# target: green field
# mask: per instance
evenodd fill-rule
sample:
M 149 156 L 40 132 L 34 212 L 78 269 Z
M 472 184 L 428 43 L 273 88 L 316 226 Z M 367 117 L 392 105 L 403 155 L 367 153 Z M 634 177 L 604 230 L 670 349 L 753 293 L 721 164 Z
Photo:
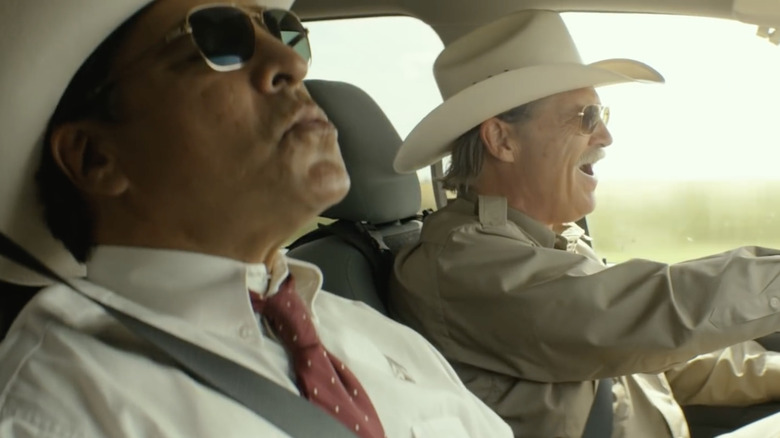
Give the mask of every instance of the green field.
M 598 207 L 588 220 L 598 253 L 610 261 L 617 262 L 637 257 L 670 262 L 680 261 L 724 251 L 745 245 L 780 247 L 780 181 L 678 182 L 604 182 L 598 188 Z

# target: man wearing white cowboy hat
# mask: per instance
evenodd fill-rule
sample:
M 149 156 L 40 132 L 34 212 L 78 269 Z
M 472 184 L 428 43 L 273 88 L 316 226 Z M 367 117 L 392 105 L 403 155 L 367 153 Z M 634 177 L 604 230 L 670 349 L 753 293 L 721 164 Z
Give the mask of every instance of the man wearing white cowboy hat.
M 743 405 L 780 399 L 780 356 L 748 340 L 780 330 L 780 251 L 750 247 L 674 266 L 638 259 L 607 268 L 592 251 L 582 230 L 572 223 L 593 211 L 596 182 L 592 169 L 612 140 L 606 125 L 608 114 L 593 87 L 623 82 L 664 82 L 660 73 L 637 61 L 617 59 L 584 65 L 559 14 L 549 11 L 525 11 L 500 19 L 465 36 L 446 47 L 436 61 L 434 71 L 444 102 L 415 127 L 403 144 L 394 163 L 398 171 L 410 171 L 430 165 L 451 152 L 453 162 L 442 182 L 458 193 L 458 199 L 426 218 L 419 243 L 400 252 L 395 263 L 396 282 L 390 295 L 391 311 L 430 339 L 451 362 L 468 387 L 509 422 L 517 436 L 581 436 L 601 378 L 606 389 L 613 382 L 613 437 L 684 437 L 690 435 L 680 404 Z M 742 436 L 778 436 L 778 418 L 772 417 L 736 432 Z
M 0 174 L 0 231 L 69 280 L 44 288 L 27 304 L 0 346 L 0 437 L 207 437 L 286 436 L 316 414 L 329 421 L 313 427 L 364 437 L 512 436 L 508 425 L 464 387 L 444 359 L 421 336 L 362 305 L 320 291 L 321 273 L 312 265 L 288 260 L 277 249 L 297 228 L 343 197 L 350 185 L 331 124 L 302 86 L 310 57 L 307 31 L 289 10 L 292 0 L 268 0 L 215 3 L 211 0 L 29 0 L 3 2 L 0 8 Z M 8 283 L 40 284 L 43 279 L 3 258 L 0 278 Z M 297 404 L 306 410 L 287 412 L 287 421 L 271 421 L 264 408 Z M 241 388 L 263 378 L 274 394 Z

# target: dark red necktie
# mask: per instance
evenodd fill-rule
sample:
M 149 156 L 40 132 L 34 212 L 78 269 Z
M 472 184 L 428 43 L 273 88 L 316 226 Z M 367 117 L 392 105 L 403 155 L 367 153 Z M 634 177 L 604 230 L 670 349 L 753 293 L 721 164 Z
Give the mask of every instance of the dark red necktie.
M 306 305 L 295 290 L 294 280 L 291 275 L 281 286 L 277 293 L 263 300 L 257 293 L 250 291 L 253 309 L 267 319 L 271 328 L 290 354 L 297 381 L 297 385 L 303 396 L 335 417 L 348 428 L 362 438 L 383 438 L 385 434 L 378 416 L 370 400 L 357 379 L 340 360 L 328 353 L 320 341 Z

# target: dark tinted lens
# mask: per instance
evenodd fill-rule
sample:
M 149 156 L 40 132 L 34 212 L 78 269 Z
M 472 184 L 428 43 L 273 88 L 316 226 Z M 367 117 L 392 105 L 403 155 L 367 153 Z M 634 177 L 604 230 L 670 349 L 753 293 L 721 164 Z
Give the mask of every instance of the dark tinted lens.
M 590 105 L 583 108 L 582 125 L 582 132 L 586 134 L 590 134 L 594 132 L 598 124 L 601 120 L 602 114 L 602 107 L 598 105 Z
M 297 52 L 303 58 L 308 62 L 311 58 L 311 53 L 307 31 L 303 26 L 299 19 L 293 14 L 284 10 L 269 9 L 263 12 L 263 17 L 268 31 L 277 38 Z
M 189 20 L 194 40 L 200 50 L 207 59 L 217 67 L 229 67 L 242 64 L 247 61 L 253 56 L 255 45 L 254 27 L 249 17 L 242 11 L 233 7 L 217 6 L 196 11 L 190 15 Z

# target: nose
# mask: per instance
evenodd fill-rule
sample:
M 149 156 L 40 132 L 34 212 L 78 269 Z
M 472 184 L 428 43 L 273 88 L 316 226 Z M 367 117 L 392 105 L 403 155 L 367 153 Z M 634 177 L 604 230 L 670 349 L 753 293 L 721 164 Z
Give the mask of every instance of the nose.
M 599 122 L 590 139 L 590 144 L 595 146 L 606 147 L 612 144 L 613 140 L 612 136 L 605 123 Z
M 308 71 L 308 62 L 291 48 L 267 32 L 257 29 L 257 38 L 253 63 L 253 79 L 258 90 L 262 93 L 276 93 L 288 87 L 294 87 L 301 84 Z

